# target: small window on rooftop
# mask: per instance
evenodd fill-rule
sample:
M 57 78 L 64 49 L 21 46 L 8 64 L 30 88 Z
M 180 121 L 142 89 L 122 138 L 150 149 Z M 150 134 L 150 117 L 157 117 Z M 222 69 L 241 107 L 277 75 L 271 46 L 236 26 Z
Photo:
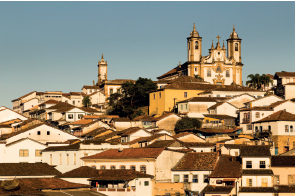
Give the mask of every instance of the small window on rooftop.
M 41 135 L 41 131 L 37 131 L 37 135 Z

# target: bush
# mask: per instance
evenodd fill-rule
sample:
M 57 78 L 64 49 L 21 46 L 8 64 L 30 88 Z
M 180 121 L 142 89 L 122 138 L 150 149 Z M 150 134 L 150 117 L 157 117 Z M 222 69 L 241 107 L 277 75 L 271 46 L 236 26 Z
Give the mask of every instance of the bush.
M 179 130 L 185 129 L 200 128 L 202 123 L 198 119 L 186 117 L 183 117 L 179 120 L 178 120 L 175 126 L 175 132 L 176 134 L 179 133 Z

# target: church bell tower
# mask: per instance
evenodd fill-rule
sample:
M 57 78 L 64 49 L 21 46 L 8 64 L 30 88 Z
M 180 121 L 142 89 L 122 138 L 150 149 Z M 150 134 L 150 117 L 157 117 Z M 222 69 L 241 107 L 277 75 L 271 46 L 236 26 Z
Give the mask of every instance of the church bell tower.
M 235 32 L 235 28 L 233 24 L 233 31 L 230 35 L 230 37 L 231 38 L 227 39 L 227 44 L 228 58 L 234 58 L 236 62 L 241 63 L 241 40 L 243 40 L 239 38 L 237 33 Z
M 199 62 L 202 56 L 202 37 L 200 37 L 198 31 L 196 31 L 195 24 L 194 22 L 193 31 L 190 33 L 190 37 L 187 38 L 188 56 L 188 57 L 187 61 L 192 62 Z
M 107 61 L 104 60 L 103 53 L 101 59 L 98 63 L 98 84 L 100 84 L 104 81 L 107 80 Z

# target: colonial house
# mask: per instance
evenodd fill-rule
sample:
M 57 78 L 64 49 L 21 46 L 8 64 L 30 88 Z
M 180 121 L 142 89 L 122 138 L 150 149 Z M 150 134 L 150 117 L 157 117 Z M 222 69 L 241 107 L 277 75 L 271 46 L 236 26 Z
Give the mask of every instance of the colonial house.
M 186 195 L 198 195 L 202 191 L 204 187 L 208 185 L 208 178 L 214 169 L 218 159 L 218 153 L 212 152 L 202 152 L 204 153 L 189 152 L 171 169 L 172 171 L 171 178 L 173 183 L 184 183 L 184 188 Z
M 152 136 L 152 133 L 149 132 L 144 129 L 137 127 L 133 127 L 123 130 L 124 133 L 120 135 L 121 137 L 121 143 L 126 143 L 142 137 L 147 137 Z
M 233 116 L 228 115 L 224 114 L 204 114 L 203 125 L 202 123 L 202 128 L 219 129 L 220 129 L 229 128 L 227 129 L 233 128 L 236 126 L 235 119 L 237 119 Z M 211 108 L 210 111 L 212 110 Z M 213 111 L 212 113 L 214 113 Z
M 93 121 L 80 125 L 73 127 L 72 128 L 71 133 L 72 131 L 73 135 L 81 137 L 81 136 L 86 134 L 98 128 L 104 127 L 104 128 L 113 130 L 113 128 L 112 128 L 107 124 L 101 121 L 97 120 L 98 121 Z M 90 120 L 85 120 L 88 121 Z
M 12 110 L 3 106 L 0 109 L 0 123 L 15 119 L 25 120 L 29 119 L 28 118 L 20 114 L 19 113 Z
M 110 149 L 117 149 L 121 148 L 122 149 L 130 147 L 127 145 L 115 145 L 108 143 L 110 142 L 86 140 L 81 142 L 79 141 L 70 145 L 64 146 L 50 146 L 42 151 L 42 162 L 44 163 L 48 163 L 49 165 L 53 165 L 57 166 L 55 168 L 63 173 L 77 168 L 83 165 L 81 158 L 96 154 Z M 78 182 L 81 183 L 83 182 Z
M 273 179 L 273 184 L 274 186 L 279 185 L 294 185 L 295 187 L 295 156 L 272 156 L 271 159 L 271 168 L 274 174 Z
M 219 102 L 213 105 L 208 108 L 208 114 L 215 114 L 222 115 L 226 115 L 234 117 L 237 117 L 237 109 L 239 109 L 235 106 L 227 102 Z
M 263 97 L 247 102 L 244 103 L 246 108 L 259 107 L 268 106 L 273 103 L 280 101 L 281 101 L 285 100 L 277 96 L 272 94 L 273 95 L 270 95 Z
M 176 135 L 173 136 L 173 138 L 180 140 L 184 142 L 200 142 L 204 143 L 205 142 L 205 138 L 197 135 L 193 133 L 185 132 L 181 132 L 183 133 L 180 133 Z
M 273 141 L 274 145 L 274 154 L 276 155 L 281 154 L 290 150 L 291 149 L 295 148 L 295 114 L 292 114 L 283 110 L 274 113 L 258 121 L 252 123 L 254 127 L 254 133 L 258 135 L 261 135 L 265 133 L 271 134 L 271 140 Z

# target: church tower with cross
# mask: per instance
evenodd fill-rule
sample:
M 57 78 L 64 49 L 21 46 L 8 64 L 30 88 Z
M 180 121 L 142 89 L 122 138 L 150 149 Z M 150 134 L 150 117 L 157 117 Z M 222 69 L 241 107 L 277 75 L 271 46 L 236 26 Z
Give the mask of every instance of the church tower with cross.
M 241 61 L 241 40 L 235 30 L 235 28 L 233 25 L 233 30 L 230 35 L 229 39 L 227 39 L 227 50 L 225 47 L 224 39 L 221 44 L 221 38 L 218 34 L 216 46 L 214 46 L 214 40 L 212 40 L 212 44 L 207 56 L 202 56 L 202 38 L 199 34 L 194 23 L 193 29 L 190 35 L 187 39 L 187 62 L 180 64 L 176 67 L 168 72 L 158 77 L 159 80 L 164 79 L 168 80 L 177 78 L 181 75 L 184 75 L 194 77 L 200 77 L 204 79 L 204 81 L 208 82 L 212 84 L 223 85 L 229 85 L 234 82 L 238 85 L 242 85 L 242 67 L 243 65 Z

